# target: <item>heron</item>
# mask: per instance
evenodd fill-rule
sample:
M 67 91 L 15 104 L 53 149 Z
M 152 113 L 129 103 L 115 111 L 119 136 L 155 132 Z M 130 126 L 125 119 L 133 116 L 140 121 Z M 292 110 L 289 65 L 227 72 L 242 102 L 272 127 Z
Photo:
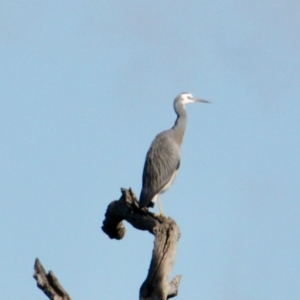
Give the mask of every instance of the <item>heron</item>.
M 159 211 L 160 215 L 164 215 L 160 195 L 161 194 L 168 190 L 175 180 L 180 164 L 180 160 L 181 146 L 186 126 L 187 118 L 187 114 L 185 108 L 186 104 L 199 102 L 206 103 L 210 103 L 209 101 L 197 98 L 195 98 L 191 93 L 180 93 L 174 100 L 174 109 L 177 117 L 173 127 L 168 130 L 163 131 L 157 135 L 151 144 L 146 156 L 143 172 L 142 183 L 142 189 L 140 194 L 139 203 L 140 208 L 149 207 L 153 207 L 155 202 L 158 200 Z

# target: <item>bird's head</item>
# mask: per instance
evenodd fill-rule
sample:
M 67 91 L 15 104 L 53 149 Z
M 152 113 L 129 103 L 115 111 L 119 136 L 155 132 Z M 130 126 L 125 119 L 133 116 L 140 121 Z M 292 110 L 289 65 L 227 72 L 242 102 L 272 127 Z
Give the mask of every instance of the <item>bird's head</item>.
M 197 98 L 195 98 L 192 94 L 188 93 L 184 92 L 186 93 L 182 93 L 177 96 L 174 101 L 174 106 L 180 105 L 185 106 L 185 104 L 193 103 L 198 102 L 206 103 L 210 103 L 209 101 Z

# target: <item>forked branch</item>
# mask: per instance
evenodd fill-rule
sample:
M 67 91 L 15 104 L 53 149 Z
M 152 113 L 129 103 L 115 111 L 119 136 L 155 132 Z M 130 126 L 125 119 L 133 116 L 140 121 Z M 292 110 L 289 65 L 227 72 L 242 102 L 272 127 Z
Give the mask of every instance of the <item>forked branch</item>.
M 139 300 L 165 300 L 174 297 L 178 294 L 178 288 L 181 279 L 180 275 L 176 276 L 170 283 L 168 279 L 174 264 L 176 253 L 177 242 L 180 236 L 180 231 L 175 221 L 170 218 L 155 215 L 145 209 L 140 209 L 137 199 L 131 189 L 122 189 L 122 195 L 120 199 L 110 203 L 107 209 L 103 223 L 102 229 L 111 239 L 122 239 L 125 235 L 125 228 L 123 224 L 124 219 L 134 227 L 140 230 L 150 231 L 155 237 L 155 242 L 151 261 L 147 276 L 140 289 Z M 37 282 L 37 286 L 52 300 L 72 300 L 51 271 L 47 273 L 38 259 L 36 259 L 34 267 L 35 272 L 34 277 Z
M 40 262 L 38 258 L 37 260 L 36 258 L 34 266 L 34 270 L 35 272 L 33 276 L 36 280 L 37 282 L 37 286 L 47 295 L 49 299 L 54 300 L 71 300 L 71 299 L 67 293 L 61 285 L 55 276 L 52 271 L 46 272 L 44 268 Z

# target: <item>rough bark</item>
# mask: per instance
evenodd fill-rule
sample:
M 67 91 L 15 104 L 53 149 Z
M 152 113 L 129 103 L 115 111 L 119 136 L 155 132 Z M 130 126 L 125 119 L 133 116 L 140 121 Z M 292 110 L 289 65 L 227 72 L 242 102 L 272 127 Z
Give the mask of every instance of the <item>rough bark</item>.
M 176 296 L 178 292 L 178 287 L 180 282 L 181 276 L 176 276 L 169 284 L 168 279 L 173 267 L 175 259 L 177 242 L 180 236 L 180 232 L 178 227 L 174 220 L 148 212 L 147 209 L 140 209 L 138 203 L 137 199 L 131 190 L 122 189 L 122 195 L 119 200 L 111 202 L 108 207 L 105 216 L 102 229 L 111 239 L 122 239 L 125 235 L 125 228 L 122 221 L 125 220 L 131 224 L 135 228 L 148 231 L 155 236 L 155 240 L 153 252 L 148 274 L 140 289 L 140 300 L 165 300 Z
M 108 205 L 103 223 L 102 230 L 112 239 L 122 239 L 125 235 L 125 228 L 123 224 L 124 219 L 137 229 L 147 231 L 153 234 L 155 238 L 153 253 L 147 277 L 140 288 L 139 300 L 165 300 L 174 297 L 178 294 L 178 287 L 182 276 L 178 275 L 169 283 L 168 279 L 173 267 L 175 259 L 177 242 L 180 236 L 180 231 L 175 221 L 170 218 L 153 214 L 146 209 L 140 209 L 137 199 L 131 189 L 121 189 L 122 195 L 120 199 L 112 202 Z M 52 271 L 47 273 L 37 258 L 34 265 L 35 272 L 33 277 L 36 279 L 37 285 L 51 300 L 72 300 L 58 281 Z
M 33 276 L 36 280 L 37 282 L 37 286 L 47 295 L 49 299 L 54 300 L 71 300 L 71 299 L 67 293 L 61 285 L 58 280 L 55 276 L 52 271 L 49 271 L 47 275 L 45 271 L 45 270 L 41 263 L 40 264 L 39 258 L 35 260 L 34 268 L 35 272 Z

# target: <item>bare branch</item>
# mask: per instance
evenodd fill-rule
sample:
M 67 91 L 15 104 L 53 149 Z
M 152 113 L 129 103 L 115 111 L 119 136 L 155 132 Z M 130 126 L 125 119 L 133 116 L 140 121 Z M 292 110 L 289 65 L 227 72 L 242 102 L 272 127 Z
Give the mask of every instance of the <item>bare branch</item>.
M 155 236 L 155 242 L 151 261 L 147 276 L 140 289 L 139 300 L 165 300 L 174 297 L 178 294 L 178 287 L 181 279 L 180 275 L 176 276 L 169 284 L 168 279 L 173 267 L 175 259 L 177 243 L 180 236 L 180 232 L 178 227 L 174 220 L 162 216 L 158 216 L 150 212 L 146 209 L 140 209 L 137 199 L 131 189 L 121 189 L 122 195 L 119 200 L 111 202 L 107 209 L 103 223 L 102 230 L 111 238 L 121 240 L 125 235 L 125 228 L 123 224 L 124 219 L 137 229 L 147 231 L 151 233 Z M 50 300 L 72 300 L 59 282 L 51 270 L 48 275 L 40 262 L 37 258 L 34 267 L 35 272 L 33 277 L 37 280 L 37 285 L 47 296 Z
M 46 274 L 45 270 L 41 263 L 40 264 L 39 258 L 35 260 L 34 268 L 35 272 L 33 276 L 36 280 L 37 282 L 37 286 L 47 295 L 49 299 L 54 300 L 71 300 L 71 299 L 67 293 L 61 285 L 58 280 L 55 276 L 52 271 L 48 272 L 48 274 Z
M 149 212 L 145 209 L 140 209 L 138 203 L 137 199 L 131 189 L 121 189 L 122 195 L 119 200 L 111 202 L 107 209 L 103 223 L 102 229 L 111 239 L 122 239 L 125 235 L 125 228 L 123 224 L 124 219 L 134 227 L 140 230 L 146 230 L 155 235 L 155 240 L 153 253 L 147 277 L 142 285 L 140 289 L 140 300 L 165 300 L 176 296 L 178 292 L 178 287 L 180 282 L 181 276 L 176 276 L 169 284 L 168 279 L 173 267 L 175 259 L 177 242 L 180 236 L 180 231 L 175 221 L 170 218 L 155 215 Z

